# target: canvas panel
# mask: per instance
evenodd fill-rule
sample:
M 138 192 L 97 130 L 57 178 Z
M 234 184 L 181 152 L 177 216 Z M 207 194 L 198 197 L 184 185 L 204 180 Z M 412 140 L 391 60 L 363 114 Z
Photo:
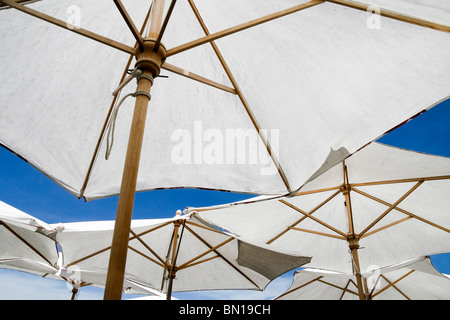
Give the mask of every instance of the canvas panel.
M 218 40 L 217 44 L 261 128 L 274 133 L 276 139 L 270 143 L 280 148 L 276 155 L 293 191 L 299 188 L 318 172 L 322 172 L 395 126 L 449 96 L 448 34 L 396 21 L 384 21 L 382 30 L 370 30 L 365 26 L 369 13 L 326 3 Z M 7 84 L 0 89 L 1 103 L 0 143 L 26 159 L 34 166 L 74 194 L 79 196 L 112 99 L 111 93 L 115 89 L 126 66 L 128 55 L 10 9 L 0 11 L 2 27 L 10 31 L 2 39 L 1 62 L 5 67 L 0 79 Z M 237 96 L 165 71 L 169 78 L 156 79 L 148 114 L 138 190 L 181 187 L 195 187 L 265 194 L 282 194 L 288 191 L 276 169 L 267 173 L 267 169 L 273 169 L 273 161 L 253 163 L 246 161 L 242 164 L 209 162 L 177 164 L 171 155 L 178 142 L 172 135 L 179 130 L 194 135 L 196 121 L 201 121 L 203 132 L 211 130 L 199 150 L 213 155 L 224 150 L 214 148 L 212 131 L 223 136 L 227 129 L 254 130 L 246 110 Z M 84 197 L 91 199 L 116 194 L 119 188 L 134 99 L 130 98 L 123 104 L 118 113 L 114 146 L 111 157 L 107 162 L 104 158 L 104 150 L 107 139 L 104 135 Z M 256 1 L 241 3 L 233 2 L 230 6 L 237 14 L 223 15 L 222 4 L 199 1 L 197 5 L 208 28 L 214 32 L 302 2 L 283 1 L 260 4 Z M 80 1 L 70 3 L 82 9 L 82 27 L 133 46 L 134 40 L 125 23 L 110 25 L 119 14 L 111 3 Z M 208 44 L 195 48 L 191 53 L 180 53 L 167 59 L 191 71 L 224 84 L 231 84 Z M 184 4 L 175 10 L 163 41 L 168 47 L 203 36 L 191 13 L 183 15 L 189 8 Z M 29 6 L 68 20 L 67 3 L 63 6 L 57 1 L 35 2 Z M 142 0 L 139 4 L 124 2 L 138 26 L 147 12 L 148 3 Z M 133 92 L 133 83 L 122 93 Z

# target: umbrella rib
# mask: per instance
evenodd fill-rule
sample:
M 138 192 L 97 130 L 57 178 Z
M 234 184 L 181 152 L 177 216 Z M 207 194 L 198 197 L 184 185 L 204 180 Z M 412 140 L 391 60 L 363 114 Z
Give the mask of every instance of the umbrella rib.
M 141 51 L 143 50 L 143 39 L 140 32 L 137 29 L 134 23 L 128 13 L 121 0 L 113 0 L 118 9 L 126 23 L 137 42 Z
M 308 213 L 288 202 L 282 199 L 278 201 L 280 201 L 280 202 L 302 214 L 318 223 L 335 232 L 341 235 L 346 238 L 347 234 L 335 228 L 321 220 L 311 215 L 314 212 L 321 207 L 326 203 L 336 196 L 336 195 L 340 193 L 340 189 L 330 197 L 315 208 L 309 213 Z
M 167 268 L 168 266 L 164 261 L 155 251 L 151 249 L 151 247 L 138 236 L 134 231 L 130 229 L 130 231 L 137 240 L 149 251 L 162 263 L 161 267 L 162 266 Z M 130 247 L 130 249 L 131 249 L 139 253 L 138 251 Z M 147 257 L 146 255 L 142 254 L 143 256 Z M 154 261 L 153 259 L 149 258 L 150 260 Z
M 417 18 L 412 17 L 396 12 L 384 9 L 379 8 L 379 14 L 382 16 L 393 19 L 433 29 L 446 32 L 450 32 L 450 27 L 436 23 Z M 370 10 L 371 6 L 369 5 L 358 3 L 352 1 L 342 0 L 325 0 L 325 1 L 336 4 L 364 11 Z
M 341 299 L 345 292 L 349 292 L 350 293 L 358 296 L 358 293 L 355 292 L 347 288 L 351 281 L 351 280 L 348 281 L 346 287 L 341 287 L 328 282 L 321 279 L 318 279 L 317 281 L 327 285 L 343 291 Z
M 286 295 L 303 288 L 304 287 L 313 283 L 320 280 L 324 276 L 320 276 L 316 278 L 297 287 L 285 292 L 274 299 L 276 300 Z
M 384 184 L 408 183 L 411 182 L 427 181 L 444 180 L 450 179 L 450 175 L 444 175 L 442 176 L 423 177 L 411 178 L 403 179 L 389 180 L 377 181 L 361 183 L 353 183 L 352 182 L 351 187 L 370 186 Z
M 68 264 L 67 267 L 71 266 L 80 262 L 86 260 L 104 252 L 111 249 L 111 246 L 109 246 L 105 248 L 97 251 L 91 254 L 81 258 L 73 262 Z M 170 221 L 161 225 L 138 234 L 138 236 L 141 236 L 148 233 L 163 227 L 173 222 Z M 135 239 L 134 235 L 133 237 L 130 237 L 129 240 L 131 240 Z M 131 230 L 130 230 L 131 232 L 133 231 Z
M 88 255 L 81 258 L 77 260 L 66 265 L 66 267 L 69 267 L 83 261 L 91 258 L 106 251 L 111 249 L 111 246 L 105 248 Z
M 158 51 L 162 38 L 168 23 L 174 8 L 175 4 L 176 4 L 176 0 L 172 0 L 165 18 L 163 23 L 162 24 L 160 31 L 157 38 L 155 42 L 155 45 L 153 51 L 156 52 Z
M 79 198 L 82 198 L 83 196 L 93 168 L 95 160 L 97 157 L 100 147 L 102 141 L 109 122 L 110 118 L 112 112 L 119 95 L 118 94 L 113 97 L 109 110 L 106 117 L 95 148 L 85 177 L 81 190 L 80 188 L 80 193 Z M 123 82 L 127 74 L 127 70 L 128 70 L 134 56 L 135 55 L 131 54 L 128 60 L 120 80 L 119 84 Z M 141 27 L 140 34 L 142 34 L 149 19 L 153 2 L 150 6 L 142 26 Z
M 51 262 L 37 249 L 21 236 L 17 233 L 10 227 L 7 224 L 0 220 L 0 226 L 3 226 L 11 233 L 21 241 L 33 251 L 37 254 L 45 261 L 51 266 L 53 266 Z
M 32 3 L 40 0 L 15 0 L 15 2 L 21 4 L 19 3 L 29 4 L 27 3 Z M 0 9 L 8 9 L 8 5 L 3 3 L 2 2 L 1 0 L 0 3 Z
M 359 237 L 361 237 L 377 223 L 382 219 L 390 212 L 401 202 L 414 191 L 423 183 L 423 180 L 417 183 L 401 197 L 393 204 L 389 206 L 390 207 L 377 218 L 359 234 Z
M 383 275 L 380 276 L 384 279 L 384 280 L 388 282 L 388 285 L 381 289 L 372 296 L 373 297 L 377 296 L 378 295 L 386 290 L 391 287 L 395 288 L 395 289 L 409 300 L 411 299 L 405 295 L 402 291 L 395 286 L 395 284 L 399 282 L 408 276 L 412 274 L 416 270 L 412 270 L 410 271 L 398 279 L 393 282 L 392 282 L 389 280 Z
M 342 300 L 346 292 L 348 292 L 357 296 L 359 295 L 359 294 L 349 289 L 348 288 L 351 283 L 355 285 L 356 288 L 358 286 L 350 279 L 349 279 L 346 285 L 342 290 L 343 290 L 341 295 L 339 299 L 340 300 Z
M 425 219 L 399 207 L 398 208 L 396 205 L 394 209 L 398 211 L 407 215 L 408 215 L 408 217 L 404 219 L 398 221 L 386 226 L 370 232 L 368 232 L 364 235 L 367 236 L 374 233 L 393 225 L 397 224 L 410 219 L 413 218 L 420 221 L 425 223 L 442 230 L 450 234 L 450 230 L 438 224 L 432 222 L 426 219 Z M 358 189 L 354 188 L 351 189 L 356 192 L 373 200 L 383 204 L 389 207 L 393 205 L 389 203 L 371 195 Z
M 199 256 L 194 259 L 193 259 L 178 267 L 181 268 L 186 268 L 188 263 L 192 263 L 191 262 L 208 253 L 213 251 L 215 253 L 226 263 L 230 266 L 256 287 L 259 288 L 259 286 L 251 279 L 221 254 L 217 251 L 217 247 L 218 248 L 233 240 L 235 240 L 235 238 L 231 237 L 220 244 L 215 247 L 213 247 L 207 242 L 202 238 L 188 226 L 184 227 L 189 230 L 193 235 L 209 248 L 211 249 L 206 252 L 200 256 Z
M 105 37 L 85 29 L 76 27 L 74 28 L 67 23 L 63 21 L 50 16 L 38 11 L 17 3 L 12 0 L 0 0 L 5 4 L 9 5 L 11 7 L 30 15 L 55 25 L 62 28 L 73 32 L 79 34 L 83 36 L 119 50 L 130 54 L 134 54 L 134 48 L 111 39 Z
M 294 227 L 290 227 L 291 231 L 292 230 L 309 233 L 320 235 L 322 236 L 334 238 L 342 240 L 347 240 L 347 238 L 345 237 L 332 234 L 325 233 L 312 230 L 300 228 Z
M 299 208 L 292 206 L 287 202 L 282 199 L 279 201 L 301 213 L 305 215 L 304 216 L 295 222 L 280 233 L 268 241 L 266 244 L 270 244 L 271 243 L 286 233 L 290 230 L 308 217 L 303 210 L 300 210 Z M 332 195 L 309 212 L 309 216 L 313 217 L 312 216 L 312 212 L 313 213 L 332 199 L 341 192 L 338 190 Z M 347 236 L 339 231 L 337 233 L 342 235 L 345 237 Z M 314 220 L 316 218 L 310 218 Z
M 306 191 L 302 191 L 295 194 L 295 196 L 299 196 L 311 194 L 324 192 L 329 191 L 336 190 L 341 188 L 341 186 L 337 186 L 333 187 L 319 189 Z
M 168 265 L 159 259 L 162 259 L 152 251 L 154 250 L 151 250 L 151 252 L 163 263 L 161 263 L 150 257 L 138 250 L 129 245 L 128 248 L 133 251 L 147 259 L 156 264 L 160 266 L 165 269 L 169 268 L 168 267 Z
M 215 42 L 211 38 L 210 43 L 223 68 L 226 73 L 247 113 L 252 123 L 263 143 L 275 166 L 289 193 L 293 192 L 292 191 L 289 182 L 283 170 L 279 161 L 274 153 L 270 144 L 261 129 L 261 127 L 257 120 L 246 99 L 242 91 L 238 85 L 236 80 L 226 62 L 223 56 Z M 206 36 L 207 37 L 211 35 L 193 0 L 188 0 L 189 3 L 194 13 Z M 315 4 L 321 3 L 323 1 L 318 1 L 319 2 Z M 317 2 L 317 1 L 310 1 L 313 2 Z
M 208 250 L 202 253 L 188 261 L 179 266 L 178 267 L 179 271 L 181 269 L 187 268 L 191 266 L 193 262 L 210 253 L 213 252 L 215 253 L 222 258 L 225 258 L 219 254 L 216 250 L 221 247 L 233 240 L 235 239 L 231 237 L 219 244 L 213 247 L 209 244 L 202 238 L 195 233 L 192 229 L 187 226 L 184 227 L 188 230 L 201 241 L 209 248 Z
M 213 87 L 230 93 L 237 94 L 237 93 L 236 89 L 230 87 L 217 82 L 196 74 L 192 72 L 188 71 L 174 65 L 173 65 L 166 62 L 161 66 L 161 68 L 174 73 L 185 77 L 199 82 Z
M 188 50 L 204 44 L 241 31 L 278 18 L 309 8 L 322 3 L 325 1 L 319 0 L 313 0 L 306 3 L 303 3 L 287 9 L 279 11 L 251 21 L 223 30 L 213 34 L 210 34 L 204 37 L 184 44 L 173 48 L 167 51 L 167 57 L 177 54 L 186 50 Z

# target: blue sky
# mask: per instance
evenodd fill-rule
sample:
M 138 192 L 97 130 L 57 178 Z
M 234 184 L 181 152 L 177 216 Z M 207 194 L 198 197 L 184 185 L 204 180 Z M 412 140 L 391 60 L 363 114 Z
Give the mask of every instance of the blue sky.
M 115 220 L 117 197 L 113 197 L 86 202 L 75 197 L 28 164 L 5 149 L 0 147 L 0 200 L 13 206 L 48 223 L 102 220 Z M 387 144 L 427 153 L 450 157 L 450 98 L 383 137 L 379 141 Z M 224 192 L 188 189 L 178 189 L 174 190 L 158 190 L 136 194 L 133 219 L 172 217 L 178 209 L 182 209 L 188 206 L 206 206 L 246 199 L 251 195 Z M 28 274 L 0 269 L 0 299 L 70 299 L 70 290 L 63 281 L 44 279 Z M 265 292 L 213 292 L 194 294 L 173 294 L 176 298 L 227 298 L 258 299 L 271 298 L 283 292 L 290 284 L 292 272 L 269 285 Z M 450 254 L 432 256 L 433 265 L 442 273 L 450 274 Z M 80 290 L 79 299 L 103 299 L 103 289 L 85 287 Z

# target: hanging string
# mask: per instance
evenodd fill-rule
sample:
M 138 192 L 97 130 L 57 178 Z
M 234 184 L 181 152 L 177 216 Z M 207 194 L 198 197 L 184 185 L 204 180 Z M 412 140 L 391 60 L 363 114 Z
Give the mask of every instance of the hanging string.
M 116 98 L 116 104 L 113 108 L 107 130 L 107 141 L 105 155 L 105 159 L 108 160 L 113 147 L 114 142 L 114 138 L 115 126 L 118 112 L 120 107 L 123 103 L 128 97 L 136 97 L 140 95 L 144 95 L 151 101 L 151 96 L 149 92 L 138 90 L 132 93 L 129 93 L 126 95 L 117 103 L 118 100 Z M 119 97 L 122 89 L 130 82 L 132 78 L 136 77 L 138 83 L 141 78 L 144 78 L 150 81 L 153 86 L 153 77 L 147 74 L 143 74 L 139 69 L 134 69 L 130 71 L 130 76 L 114 91 L 113 95 L 117 95 Z

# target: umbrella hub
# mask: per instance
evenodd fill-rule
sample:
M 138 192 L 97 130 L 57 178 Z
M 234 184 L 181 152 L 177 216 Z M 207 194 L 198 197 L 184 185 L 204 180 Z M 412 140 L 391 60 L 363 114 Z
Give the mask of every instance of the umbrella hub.
M 160 43 L 155 51 L 155 47 L 156 41 L 153 39 L 144 39 L 143 42 L 142 50 L 138 47 L 136 48 L 135 55 L 137 61 L 135 67 L 140 69 L 143 73 L 146 72 L 150 72 L 154 78 L 155 77 L 158 76 L 160 72 L 161 66 L 164 62 L 166 58 L 167 52 L 165 47 Z
M 360 245 L 359 244 L 359 238 L 355 236 L 353 236 L 348 238 L 349 247 L 351 250 L 355 249 L 359 249 Z

